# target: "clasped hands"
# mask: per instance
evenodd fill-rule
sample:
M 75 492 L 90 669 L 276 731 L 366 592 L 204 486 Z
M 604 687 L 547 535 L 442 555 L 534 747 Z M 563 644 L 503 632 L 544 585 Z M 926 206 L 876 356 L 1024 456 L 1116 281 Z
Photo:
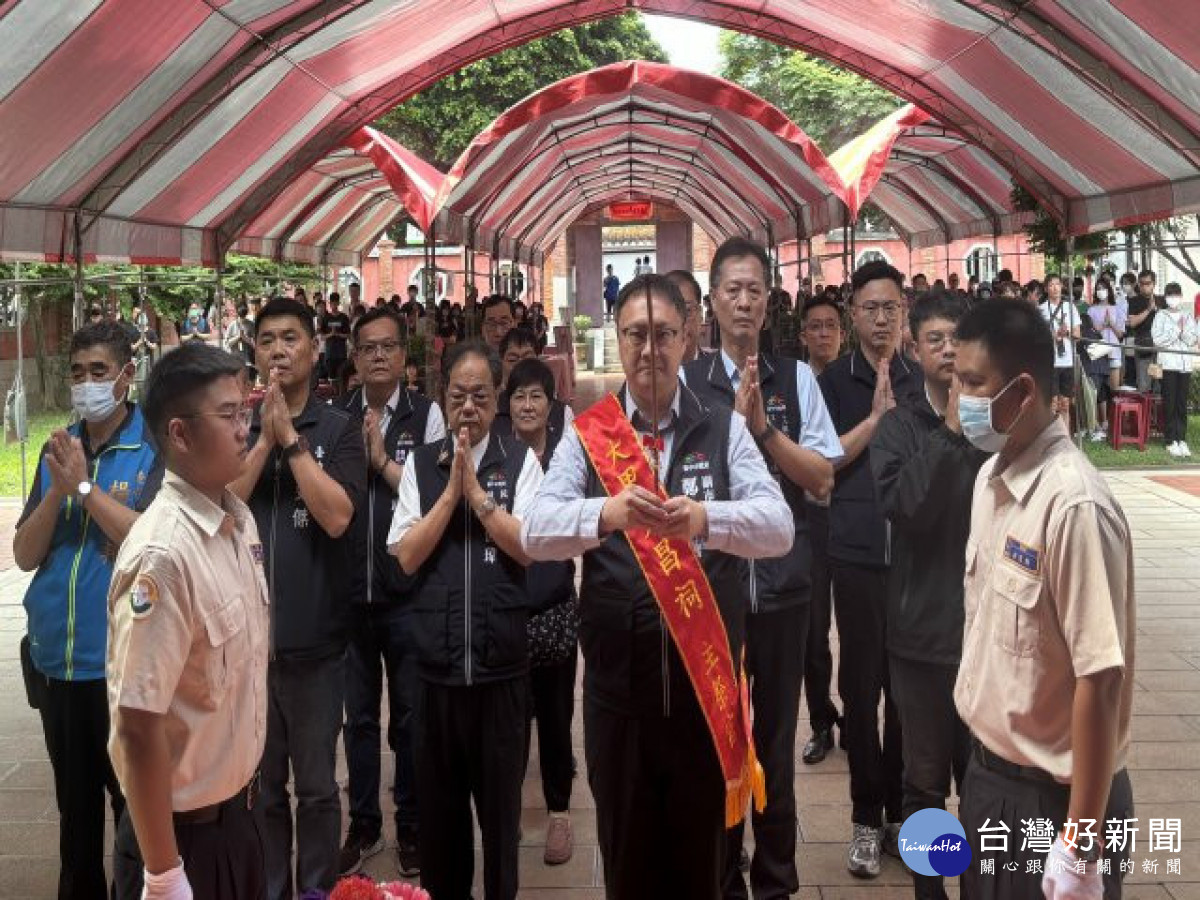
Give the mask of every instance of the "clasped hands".
M 287 447 L 294 443 L 297 436 L 287 401 L 278 382 L 275 369 L 271 369 L 268 384 L 260 406 L 261 439 L 266 447 Z
M 686 496 L 678 496 L 665 499 L 638 485 L 629 485 L 617 495 L 611 497 L 605 502 L 600 515 L 599 532 L 603 536 L 615 531 L 644 530 L 661 537 L 692 539 L 706 539 L 708 534 L 708 517 L 704 505 Z
M 468 427 L 459 428 L 454 448 L 448 483 L 441 497 L 451 505 L 457 505 L 459 500 L 465 498 L 469 506 L 476 511 L 489 495 L 479 483 L 471 453 L 471 447 Z

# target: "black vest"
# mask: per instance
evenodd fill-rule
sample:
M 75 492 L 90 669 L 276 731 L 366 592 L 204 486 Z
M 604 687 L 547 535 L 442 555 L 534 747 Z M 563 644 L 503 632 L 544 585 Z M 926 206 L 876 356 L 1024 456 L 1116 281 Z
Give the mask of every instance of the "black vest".
M 617 713 L 652 716 L 670 715 L 672 704 L 697 705 L 690 681 L 627 539 L 620 532 L 608 535 L 599 547 L 584 554 L 580 598 L 580 642 L 585 660 L 584 689 L 591 700 Z M 719 407 L 708 409 L 682 385 L 680 413 L 674 425 L 672 456 L 664 481 L 668 495 L 689 494 L 694 500 L 731 500 L 728 466 L 730 413 Z M 710 582 L 727 632 L 735 663 L 741 658 L 748 598 L 744 560 L 721 552 L 705 551 L 701 561 Z M 589 461 L 585 497 L 608 496 Z
M 498 681 L 524 674 L 528 669 L 526 628 L 529 611 L 522 566 L 497 548 L 465 500 L 460 500 L 439 543 L 416 575 L 413 633 L 420 676 L 435 683 L 458 686 Z M 524 445 L 492 434 L 477 473 L 478 481 L 500 507 L 512 512 L 518 479 L 528 450 Z M 441 442 L 418 447 L 410 456 L 408 464 L 414 466 L 423 516 L 427 515 L 447 486 L 454 447 L 449 436 Z
M 310 514 L 301 496 L 290 465 L 284 460 L 278 446 L 271 453 L 247 503 L 253 513 L 264 548 L 264 566 L 270 591 L 270 654 L 296 659 L 318 659 L 341 652 L 345 649 L 347 586 L 344 574 L 351 565 L 351 542 L 347 537 L 355 527 L 353 522 L 340 538 L 331 538 Z M 311 394 L 305 409 L 293 422 L 297 433 L 305 438 L 315 459 L 323 466 L 325 457 L 342 441 L 347 430 L 358 427 L 344 410 L 336 409 Z M 260 408 L 255 408 L 248 445 L 253 447 L 261 435 Z
M 792 511 L 795 527 L 795 536 L 791 550 L 782 557 L 747 561 L 750 577 L 750 609 L 751 613 L 775 611 L 808 603 L 810 596 L 812 554 L 806 515 L 806 503 L 803 490 L 781 473 L 769 454 L 762 452 L 769 470 L 779 483 L 785 499 Z M 775 357 L 759 353 L 760 385 L 767 417 L 772 425 L 794 442 L 799 443 L 803 425 L 797 389 L 797 360 L 786 357 Z M 684 368 L 688 386 L 709 406 L 733 407 L 735 392 L 726 371 L 722 354 L 717 353 L 691 361 Z
M 352 601 L 367 603 L 394 602 L 409 595 L 415 579 L 404 574 L 396 558 L 388 552 L 387 537 L 396 503 L 396 497 L 382 475 L 371 469 L 368 461 L 366 506 L 356 514 L 350 530 L 352 566 L 349 572 L 349 595 Z M 432 402 L 423 396 L 401 388 L 398 402 L 383 436 L 385 453 L 391 459 L 404 466 L 410 452 L 423 443 Z M 364 417 L 362 393 L 360 388 L 349 395 L 339 404 L 360 427 Z
M 575 563 L 573 559 L 562 561 L 533 562 L 526 570 L 526 590 L 530 600 L 531 614 L 537 614 L 575 597 Z M 561 439 L 561 431 L 556 433 L 548 427 L 545 447 L 541 459 L 541 464 L 544 472 L 549 467 L 554 451 Z

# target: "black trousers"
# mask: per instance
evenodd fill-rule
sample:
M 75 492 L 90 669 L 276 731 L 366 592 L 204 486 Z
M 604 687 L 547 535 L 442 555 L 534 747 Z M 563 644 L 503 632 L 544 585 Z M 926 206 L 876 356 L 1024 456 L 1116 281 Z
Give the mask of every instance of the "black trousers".
M 46 745 L 54 775 L 56 800 L 60 818 L 59 831 L 60 872 L 58 890 L 58 900 L 91 900 L 108 896 L 109 890 L 104 868 L 105 799 L 106 790 L 115 823 L 119 821 L 126 804 L 108 756 L 109 712 L 105 680 L 62 681 L 35 674 L 36 692 Z
M 886 570 L 859 567 L 834 560 L 832 564 L 832 580 L 836 598 L 835 609 L 840 645 L 839 692 L 843 702 L 845 735 L 849 767 L 853 823 L 880 828 L 885 812 L 889 822 L 901 822 L 902 796 L 902 760 L 900 724 L 891 695 L 885 647 L 886 629 Z M 881 694 L 885 700 L 884 735 L 880 741 L 878 709 Z
M 464 687 L 443 686 L 419 681 L 416 757 L 419 806 L 422 886 L 439 900 L 469 900 L 474 872 L 474 854 L 471 805 L 474 800 L 482 838 L 484 871 L 483 883 L 485 900 L 514 900 L 518 889 L 518 854 L 528 690 L 526 677 Z
M 971 746 L 970 732 L 959 716 L 952 697 L 958 666 L 921 662 L 890 655 L 891 691 L 901 724 L 903 759 L 903 819 L 924 808 L 946 808 L 946 800 L 950 793 L 952 776 L 961 798 Z M 920 900 L 943 900 L 947 897 L 941 877 L 913 873 L 915 896 Z
M 998 770 L 994 756 L 989 764 L 984 764 L 977 748 L 969 762 L 958 816 L 966 832 L 972 853 L 972 862 L 961 877 L 964 895 L 974 900 L 1042 900 L 1041 872 L 1030 872 L 1030 862 L 1038 860 L 1043 869 L 1047 853 L 1024 847 L 1022 819 L 1050 819 L 1056 835 L 1067 817 L 1070 786 L 1054 782 L 1049 775 L 1036 779 Z M 1132 790 L 1127 771 L 1122 768 L 1113 778 L 1104 819 L 1132 819 L 1134 814 Z M 1120 900 L 1122 888 L 1121 862 L 1129 857 L 1127 844 L 1123 851 L 1104 850 L 1110 860 L 1111 874 L 1104 876 L 1104 897 L 1108 900 Z M 982 851 L 979 829 L 990 818 L 989 830 L 1002 823 L 1010 829 L 1006 851 L 994 850 Z M 1103 841 L 1106 830 L 1105 823 L 1096 823 L 1095 832 Z M 989 859 L 995 874 L 984 874 L 981 867 Z
M 721 768 L 703 714 L 692 695 L 672 695 L 671 716 L 634 717 L 612 712 L 585 695 L 583 705 L 585 748 L 589 782 L 596 804 L 598 840 L 604 867 L 605 895 L 610 900 L 661 900 L 668 897 L 692 900 L 716 900 L 720 897 L 726 834 L 724 825 L 725 792 Z
M 811 727 L 814 731 L 832 726 L 840 717 L 830 697 L 833 664 L 829 635 L 832 619 L 832 581 L 828 551 L 828 507 L 809 503 L 806 507 L 812 547 L 811 592 L 809 623 L 805 656 L 804 686 Z
M 765 774 L 767 803 L 763 812 L 751 811 L 755 848 L 750 867 L 750 889 L 755 900 L 776 900 L 788 897 L 800 889 L 795 861 L 797 830 L 795 787 L 795 744 L 804 666 L 804 651 L 808 621 L 808 602 L 777 611 L 747 615 L 745 657 L 754 713 L 753 730 L 757 754 Z M 745 898 L 749 894 L 738 862 L 745 829 L 744 821 L 728 831 L 729 843 L 725 866 L 723 892 L 724 898 Z
M 567 812 L 570 806 L 573 779 L 572 744 L 571 728 L 574 710 L 577 655 L 562 664 L 531 668 L 530 674 L 531 718 L 535 720 L 538 740 L 540 771 L 545 801 L 548 812 Z M 525 735 L 525 768 L 528 764 L 533 726 L 531 721 Z
M 211 821 L 195 822 L 177 814 L 174 824 L 175 837 L 193 895 L 208 900 L 263 900 L 266 895 L 266 881 L 264 847 L 259 819 L 247 806 L 245 792 L 220 805 Z M 126 810 L 119 822 L 116 833 L 113 865 L 116 900 L 140 900 L 143 886 L 143 864 L 131 818 Z
M 1164 371 L 1161 379 L 1164 423 L 1164 437 L 1167 444 L 1186 440 L 1187 426 L 1187 406 L 1191 372 Z
M 382 813 L 379 800 L 381 761 L 381 701 L 385 671 L 387 678 L 389 717 L 387 741 L 395 760 L 395 777 L 392 791 L 397 832 L 416 829 L 418 818 L 413 750 L 413 695 L 416 680 L 415 651 L 412 640 L 410 607 L 401 604 L 383 603 L 369 605 L 359 603 L 350 607 L 350 639 L 346 657 L 345 718 L 343 733 L 348 772 L 351 826 L 369 835 L 381 833 Z

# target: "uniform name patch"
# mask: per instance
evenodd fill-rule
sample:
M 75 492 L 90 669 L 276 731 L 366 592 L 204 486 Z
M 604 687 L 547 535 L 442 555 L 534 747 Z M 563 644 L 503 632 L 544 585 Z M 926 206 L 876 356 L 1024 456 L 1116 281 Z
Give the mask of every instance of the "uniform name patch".
M 261 565 L 264 560 L 264 556 L 263 545 L 260 543 L 255 543 L 250 545 L 250 551 L 254 560 Z
M 157 599 L 157 589 L 154 582 L 144 577 L 139 577 L 134 583 L 129 593 L 130 607 L 134 619 L 144 618 L 151 613 Z
M 1030 573 L 1036 575 L 1040 574 L 1040 551 L 1008 535 L 1005 542 L 1004 551 L 1004 557 Z

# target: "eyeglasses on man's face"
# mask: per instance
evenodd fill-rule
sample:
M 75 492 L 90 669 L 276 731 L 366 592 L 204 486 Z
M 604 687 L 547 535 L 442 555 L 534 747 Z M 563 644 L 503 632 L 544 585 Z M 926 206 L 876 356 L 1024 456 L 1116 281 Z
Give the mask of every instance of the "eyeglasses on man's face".
M 649 338 L 649 329 L 631 326 L 621 329 L 620 335 L 623 341 L 633 350 L 642 350 L 646 345 Z M 681 330 L 664 326 L 656 328 L 654 332 L 655 345 L 661 349 L 669 348 L 678 340 L 681 334 Z

